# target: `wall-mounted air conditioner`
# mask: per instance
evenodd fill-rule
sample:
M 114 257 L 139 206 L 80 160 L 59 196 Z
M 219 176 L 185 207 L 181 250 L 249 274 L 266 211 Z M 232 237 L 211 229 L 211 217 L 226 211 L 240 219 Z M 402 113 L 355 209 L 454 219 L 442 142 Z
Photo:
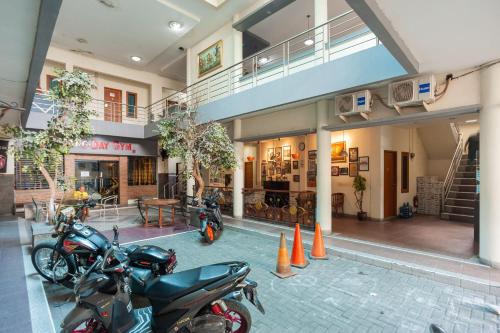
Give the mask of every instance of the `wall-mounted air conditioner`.
M 357 92 L 341 95 L 335 97 L 335 114 L 338 116 L 347 116 L 359 114 L 369 112 L 371 111 L 371 94 L 369 90 L 365 90 Z
M 432 75 L 428 75 L 402 81 L 390 83 L 389 86 L 389 105 L 394 106 L 402 106 L 418 104 L 424 102 L 428 103 L 434 101 L 435 97 L 435 77 Z

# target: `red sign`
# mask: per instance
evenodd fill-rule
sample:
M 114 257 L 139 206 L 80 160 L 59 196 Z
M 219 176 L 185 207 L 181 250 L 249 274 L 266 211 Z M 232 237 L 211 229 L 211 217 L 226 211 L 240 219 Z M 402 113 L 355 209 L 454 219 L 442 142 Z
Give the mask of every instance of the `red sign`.
M 112 152 L 126 152 L 135 153 L 136 151 L 133 144 L 119 141 L 107 141 L 109 142 L 93 139 L 91 140 L 85 140 L 81 141 L 77 147 L 94 150 Z

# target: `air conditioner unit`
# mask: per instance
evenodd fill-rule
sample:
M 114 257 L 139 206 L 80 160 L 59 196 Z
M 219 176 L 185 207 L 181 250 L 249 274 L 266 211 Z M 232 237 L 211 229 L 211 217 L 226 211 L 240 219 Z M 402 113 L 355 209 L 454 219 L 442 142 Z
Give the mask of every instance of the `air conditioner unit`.
M 335 114 L 339 116 L 346 116 L 369 112 L 371 111 L 371 94 L 369 90 L 365 90 L 357 92 L 341 95 L 335 97 Z
M 401 106 L 418 104 L 424 102 L 428 103 L 434 101 L 435 97 L 434 93 L 435 91 L 435 77 L 430 75 L 419 77 L 412 79 L 391 83 L 389 85 L 389 105 L 396 106 Z

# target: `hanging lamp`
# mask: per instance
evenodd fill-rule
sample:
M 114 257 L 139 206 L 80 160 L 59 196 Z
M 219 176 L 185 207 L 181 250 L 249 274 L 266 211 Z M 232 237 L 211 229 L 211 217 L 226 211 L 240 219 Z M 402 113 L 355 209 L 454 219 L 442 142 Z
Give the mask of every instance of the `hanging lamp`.
M 344 143 L 343 146 L 341 153 L 340 151 L 340 156 L 343 157 L 347 157 L 348 155 L 347 150 L 346 152 L 345 136 L 345 130 L 343 130 L 343 138 L 342 142 Z
M 307 38 L 304 42 L 304 43 L 306 46 L 310 46 L 314 44 L 314 40 L 310 37 L 309 32 L 310 27 L 309 23 L 310 15 L 308 14 L 306 15 L 307 21 Z

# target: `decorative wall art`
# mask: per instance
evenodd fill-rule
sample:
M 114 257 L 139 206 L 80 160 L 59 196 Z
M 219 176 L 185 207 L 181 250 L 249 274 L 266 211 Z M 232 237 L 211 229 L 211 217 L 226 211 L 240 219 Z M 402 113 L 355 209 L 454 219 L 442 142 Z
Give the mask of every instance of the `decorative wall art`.
M 275 170 L 276 175 L 281 175 L 282 171 L 281 167 L 276 167 Z
M 266 176 L 267 174 L 267 163 L 262 162 L 261 165 L 261 174 L 262 176 Z
M 345 167 L 341 167 L 340 170 L 340 175 L 348 175 L 349 173 L 349 168 Z
M 274 148 L 268 148 L 267 151 L 267 160 L 269 161 L 273 161 L 274 157 Z
M 369 171 L 369 156 L 362 156 L 364 157 L 359 157 L 359 171 Z
M 305 144 L 304 142 L 300 142 L 298 145 L 298 147 L 300 151 L 304 151 L 305 149 Z
M 317 157 L 317 151 L 315 150 L 312 150 L 308 151 L 308 158 L 311 159 L 316 159 Z
M 349 163 L 349 176 L 351 177 L 355 177 L 359 174 L 359 170 L 358 163 L 356 162 L 354 163 Z
M 316 173 L 314 172 L 309 172 L 311 171 L 307 172 L 307 186 L 310 187 L 316 187 Z
M 292 164 L 293 169 L 296 170 L 294 169 L 299 169 L 299 161 L 293 161 Z
M 332 165 L 331 168 L 331 176 L 339 176 L 340 169 L 339 166 L 336 166 Z
M 275 148 L 274 149 L 274 158 L 275 162 L 281 162 L 282 160 L 282 147 L 277 147 Z
M 341 152 L 345 150 L 346 142 L 344 141 L 340 141 L 342 142 L 336 142 L 331 144 L 331 162 L 334 163 L 341 163 L 346 162 L 346 156 L 341 156 Z
M 291 172 L 291 162 L 290 160 L 287 160 L 283 161 L 283 173 L 288 174 L 292 173 Z
M 221 67 L 222 65 L 223 41 L 219 40 L 202 51 L 198 54 L 198 73 L 199 77 L 204 75 Z
M 309 159 L 308 162 L 308 171 L 311 171 L 316 172 L 316 160 L 314 159 Z
M 282 150 L 283 156 L 283 160 L 291 160 L 291 146 L 283 146 L 283 152 Z
M 300 175 L 293 175 L 293 181 L 296 182 L 300 182 Z
M 358 147 L 353 147 L 355 148 L 349 148 L 349 162 L 358 162 Z

